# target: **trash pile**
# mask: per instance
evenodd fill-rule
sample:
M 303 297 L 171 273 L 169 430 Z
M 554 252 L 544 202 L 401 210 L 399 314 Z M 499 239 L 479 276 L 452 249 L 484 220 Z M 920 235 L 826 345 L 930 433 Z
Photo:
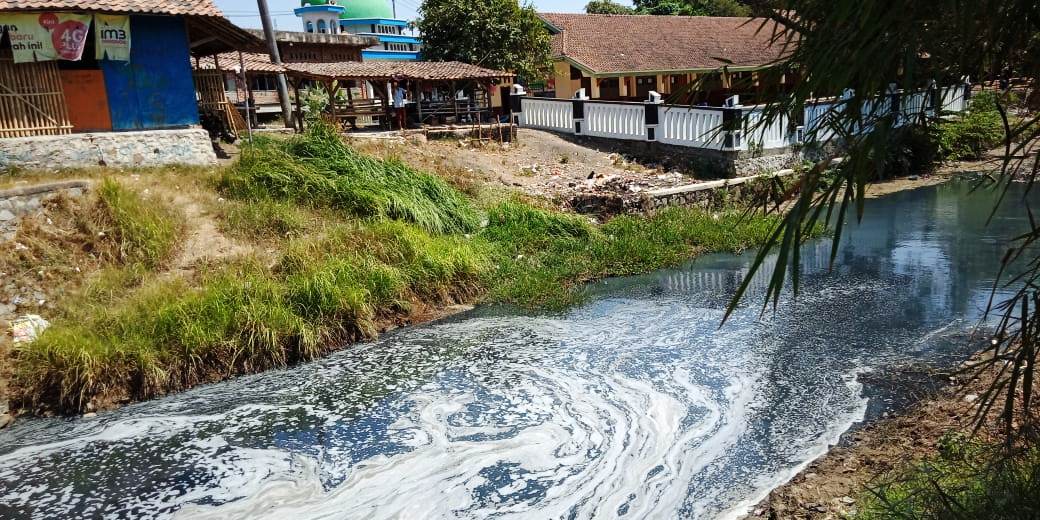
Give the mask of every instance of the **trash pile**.
M 11 323 L 8 332 L 12 337 L 14 344 L 30 343 L 38 338 L 40 334 L 50 326 L 50 323 L 39 315 L 31 314 L 27 314 L 15 318 Z

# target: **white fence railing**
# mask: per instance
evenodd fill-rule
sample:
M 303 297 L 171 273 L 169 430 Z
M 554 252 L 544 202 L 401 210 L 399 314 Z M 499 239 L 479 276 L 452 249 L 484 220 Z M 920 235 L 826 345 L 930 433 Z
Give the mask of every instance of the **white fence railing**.
M 765 125 L 765 111 L 763 106 L 695 107 L 668 105 L 650 101 L 644 103 L 592 101 L 580 98 L 571 100 L 525 97 L 521 99 L 519 121 L 520 126 L 615 139 L 653 141 L 688 147 L 719 150 L 776 149 L 808 142 L 828 142 L 838 137 L 832 127 L 843 111 L 849 109 L 846 101 L 851 93 L 839 98 L 824 99 L 806 104 L 799 124 L 784 114 Z M 924 116 L 935 116 L 937 107 L 940 113 L 963 111 L 967 105 L 967 84 L 943 88 L 909 92 L 893 92 L 862 104 L 860 118 L 850 130 L 852 134 L 870 132 L 881 118 L 895 116 L 895 125 L 903 125 L 920 120 Z
M 722 130 L 723 113 L 721 109 L 683 107 L 662 105 L 658 108 L 659 122 L 657 139 L 661 142 L 668 144 L 711 149 L 722 149 L 724 141 Z
M 525 97 L 521 101 L 520 125 L 526 127 L 537 128 L 570 133 L 574 133 L 574 125 L 572 107 L 571 103 L 565 100 L 530 98 Z
M 745 146 L 752 146 L 761 149 L 768 149 L 781 148 L 793 145 L 797 142 L 797 136 L 790 123 L 790 118 L 785 114 L 775 118 L 767 126 L 763 120 L 764 112 L 763 107 L 755 107 L 744 112 L 744 138 Z
M 623 139 L 644 140 L 646 135 L 645 116 L 645 108 L 643 104 L 631 104 L 592 102 L 585 102 L 584 107 L 585 127 L 582 133 L 586 135 Z

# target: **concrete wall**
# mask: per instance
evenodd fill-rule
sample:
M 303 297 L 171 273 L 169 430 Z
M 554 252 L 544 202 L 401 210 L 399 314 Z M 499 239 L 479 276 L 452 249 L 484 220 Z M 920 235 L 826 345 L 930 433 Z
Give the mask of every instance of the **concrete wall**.
M 558 61 L 554 63 L 554 74 L 555 92 L 557 98 L 566 99 L 571 98 L 576 91 L 581 88 L 581 80 L 570 80 L 570 73 L 571 65 L 564 61 Z
M 217 162 L 208 133 L 201 129 L 181 129 L 125 132 L 90 133 L 52 136 L 0 139 L 0 169 L 15 167 L 50 170 L 102 166 L 116 167 L 157 166 L 177 164 L 190 165 L 211 165 Z

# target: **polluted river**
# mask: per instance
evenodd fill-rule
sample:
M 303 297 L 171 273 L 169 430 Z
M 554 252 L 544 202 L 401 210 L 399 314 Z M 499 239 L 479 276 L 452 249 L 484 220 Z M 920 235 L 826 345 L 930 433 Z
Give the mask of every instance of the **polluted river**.
M 994 196 L 969 192 L 969 182 L 955 181 L 869 200 L 864 221 L 848 223 L 833 270 L 828 270 L 829 237 L 804 245 L 801 292 L 782 296 L 779 308 L 761 313 L 767 272 L 755 276 L 744 305 L 720 328 L 725 308 L 754 255 L 708 255 L 677 269 L 592 283 L 586 303 L 559 313 L 531 313 L 507 307 L 482 307 L 432 324 L 397 330 L 372 343 L 350 347 L 316 362 L 208 386 L 86 418 L 22 419 L 0 434 L 0 518 L 370 519 L 513 518 L 735 518 L 822 453 L 849 429 L 901 406 L 919 389 L 913 384 L 896 384 L 909 367 L 947 369 L 963 361 L 980 343 L 976 332 L 1008 239 L 1026 228 L 1018 187 L 989 225 L 984 224 Z

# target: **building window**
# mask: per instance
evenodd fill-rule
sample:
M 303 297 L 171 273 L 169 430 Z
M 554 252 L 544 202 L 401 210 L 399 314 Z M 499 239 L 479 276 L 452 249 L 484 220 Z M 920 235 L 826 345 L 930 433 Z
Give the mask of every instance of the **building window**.
M 409 51 L 409 45 L 402 43 L 385 43 L 385 50 L 398 51 Z
M 307 23 L 306 21 L 306 26 L 305 30 L 309 33 L 313 33 L 314 31 L 314 26 L 313 22 L 309 21 Z
M 325 20 L 319 20 L 317 26 L 318 33 L 326 34 L 327 30 L 327 26 Z

